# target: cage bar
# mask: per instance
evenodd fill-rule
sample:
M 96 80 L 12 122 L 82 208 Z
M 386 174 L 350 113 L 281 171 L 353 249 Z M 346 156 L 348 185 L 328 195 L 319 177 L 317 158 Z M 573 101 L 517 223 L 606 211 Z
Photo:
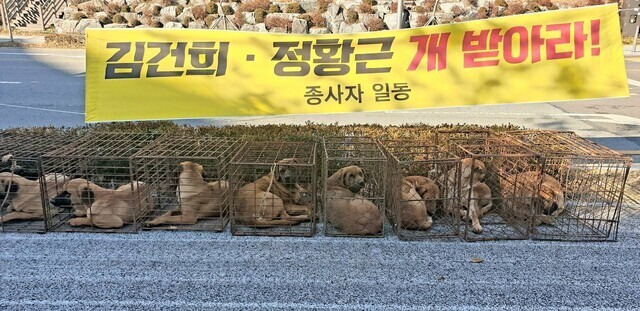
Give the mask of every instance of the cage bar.
M 540 192 L 541 196 L 537 214 L 540 219 L 535 222 L 532 231 L 532 238 L 542 240 L 593 241 L 617 241 L 618 226 L 623 206 L 624 188 L 631 164 L 631 159 L 617 152 L 583 138 L 572 132 L 558 131 L 526 130 L 528 131 L 510 131 L 504 136 L 526 144 L 533 150 L 544 156 L 544 173 L 557 182 L 563 195 L 564 206 L 549 206 L 549 199 L 545 200 L 545 184 Z M 546 189 L 546 193 L 551 193 L 551 189 Z M 555 210 L 552 212 L 548 211 L 549 207 Z
M 45 174 L 63 174 L 71 179 L 51 202 L 56 208 L 49 208 L 50 231 L 77 232 L 137 232 L 142 217 L 150 210 L 153 203 L 148 201 L 148 185 L 133 179 L 132 156 L 137 152 L 154 141 L 160 135 L 148 133 L 122 133 L 94 132 L 73 143 L 42 155 L 42 169 Z
M 229 218 L 230 190 L 227 174 L 228 165 L 241 143 L 236 139 L 204 136 L 193 134 L 166 134 L 134 155 L 135 179 L 144 182 L 150 188 L 148 201 L 153 202 L 152 208 L 142 221 L 143 229 L 213 231 L 224 231 Z
M 232 190 L 231 231 L 233 235 L 288 236 L 314 236 L 316 229 L 317 185 L 316 142 L 261 142 L 251 141 L 245 143 L 238 151 L 229 164 L 229 176 Z
M 47 214 L 49 200 L 59 192 L 67 179 L 61 175 L 50 174 L 42 175 L 40 156 L 77 140 L 80 136 L 79 132 L 51 129 L 26 130 L 22 129 L 0 131 L 0 232 L 44 232 L 48 229 Z
M 431 141 L 407 140 L 387 140 L 381 141 L 389 160 L 389 165 L 387 195 L 387 217 L 393 226 L 399 238 L 405 240 L 421 240 L 439 238 L 455 238 L 459 237 L 460 216 L 452 214 L 453 207 L 460 204 L 459 186 L 460 172 L 460 158 L 446 151 L 442 151 Z M 452 178 L 447 178 L 448 174 L 452 174 Z
M 325 235 L 330 236 L 375 237 L 384 237 L 384 227 L 387 173 L 387 159 L 380 145 L 374 138 L 366 137 L 343 136 L 345 137 L 328 137 L 323 140 L 323 149 L 324 153 L 322 173 L 323 183 L 323 223 Z

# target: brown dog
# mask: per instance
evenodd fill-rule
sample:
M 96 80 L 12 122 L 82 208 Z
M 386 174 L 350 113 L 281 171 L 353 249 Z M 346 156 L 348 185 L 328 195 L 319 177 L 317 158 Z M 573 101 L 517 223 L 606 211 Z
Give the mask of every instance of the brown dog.
M 533 216 L 533 225 L 538 226 L 543 223 L 552 225 L 555 221 L 555 217 L 561 214 L 565 210 L 564 194 L 561 183 L 550 175 L 534 171 L 530 171 L 508 176 L 501 181 L 501 185 L 503 196 L 513 198 L 505 203 L 506 207 L 519 219 L 528 220 Z M 533 204 L 536 199 L 540 210 L 534 211 Z M 536 190 L 539 184 L 540 188 L 536 195 Z
M 299 161 L 293 157 L 277 161 L 273 172 L 260 178 L 253 182 L 243 186 L 235 195 L 234 210 L 234 216 L 237 222 L 244 225 L 259 227 L 268 227 L 284 225 L 296 225 L 309 220 L 312 213 L 309 205 L 309 197 L 306 192 L 297 182 L 295 167 L 287 164 L 295 164 Z
M 0 204 L 4 202 L 10 211 L 0 219 L 0 222 L 6 222 L 14 220 L 33 220 L 44 219 L 44 215 L 40 183 L 38 180 L 30 180 L 8 172 L 4 172 L 0 174 Z M 51 196 L 56 194 L 57 189 L 61 189 L 68 179 L 66 176 L 59 174 L 48 174 L 44 177 L 47 189 L 47 193 Z
M 349 166 L 340 169 L 327 179 L 326 200 L 326 215 L 328 222 L 339 230 L 346 234 L 359 235 L 368 235 L 380 233 L 383 228 L 383 218 L 377 206 L 365 198 L 359 193 L 365 185 L 365 179 L 364 170 L 357 166 Z
M 427 230 L 432 226 L 433 220 L 431 216 L 436 212 L 436 202 L 440 193 L 440 189 L 437 184 L 427 177 L 419 176 L 408 176 L 403 178 L 401 191 L 402 195 L 402 200 L 401 209 L 398 221 L 401 228 L 412 230 Z
M 224 200 L 223 196 L 228 187 L 228 181 L 219 181 L 207 183 L 203 178 L 204 168 L 199 164 L 188 161 L 180 163 L 182 170 L 179 179 L 179 185 L 176 190 L 177 197 L 180 199 L 180 206 L 178 210 L 169 211 L 162 215 L 146 223 L 148 226 L 155 226 L 165 224 L 180 224 L 184 225 L 195 224 L 200 218 L 216 217 L 220 217 L 222 205 Z
M 80 217 L 73 218 L 68 222 L 72 226 L 94 226 L 107 229 L 114 228 L 121 228 L 127 223 L 133 223 L 139 212 L 148 210 L 152 204 L 148 195 L 148 188 L 144 183 L 135 181 L 131 183 L 121 186 L 115 190 L 106 189 L 84 179 L 73 179 L 63 186 L 64 191 L 54 198 L 51 203 L 59 207 L 72 207 L 75 215 Z M 82 217 L 83 213 L 87 217 Z
M 484 163 L 478 159 L 468 158 L 461 159 L 460 196 L 460 205 L 456 207 L 452 206 L 450 213 L 461 216 L 464 221 L 471 220 L 473 233 L 479 234 L 484 232 L 479 220 L 493 207 L 491 196 L 491 190 L 483 181 L 486 174 L 486 167 Z M 451 200 L 456 193 L 457 177 L 455 168 L 451 168 L 446 175 L 440 178 L 448 178 L 448 195 Z

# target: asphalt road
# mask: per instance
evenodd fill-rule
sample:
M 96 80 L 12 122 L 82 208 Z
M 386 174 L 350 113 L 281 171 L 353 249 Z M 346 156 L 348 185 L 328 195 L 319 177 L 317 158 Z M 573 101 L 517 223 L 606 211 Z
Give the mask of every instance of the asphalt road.
M 618 243 L 579 243 L 516 241 L 465 243 L 457 241 L 401 242 L 394 236 L 378 239 L 332 238 L 319 236 L 308 238 L 231 237 L 229 233 L 165 232 L 144 232 L 137 234 L 78 234 L 70 233 L 24 234 L 0 234 L 0 310 L 84 310 L 88 309 L 127 310 L 153 309 L 272 310 L 319 310 L 338 309 L 361 310 L 583 310 L 640 310 L 640 217 L 623 216 Z M 302 123 L 308 119 L 327 122 L 378 122 L 384 124 L 462 122 L 486 124 L 512 123 L 541 128 L 570 129 L 622 149 L 637 148 L 640 122 L 639 96 L 635 95 L 629 99 L 588 101 L 574 103 L 510 105 L 369 114 L 278 117 L 202 120 L 192 122 L 216 124 L 286 122 Z M 84 59 L 80 50 L 36 50 L 0 49 L 0 128 L 35 125 L 79 125 L 83 119 Z M 637 62 L 627 61 L 630 80 L 640 81 Z M 632 94 L 640 93 L 640 86 L 631 86 Z M 481 263 L 471 262 L 474 257 L 482 259 Z

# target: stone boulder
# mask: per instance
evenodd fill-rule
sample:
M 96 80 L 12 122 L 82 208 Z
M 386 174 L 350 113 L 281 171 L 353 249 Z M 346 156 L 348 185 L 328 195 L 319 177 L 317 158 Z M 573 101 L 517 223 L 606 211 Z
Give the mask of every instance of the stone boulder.
M 168 6 L 163 8 L 162 8 L 160 13 L 164 16 L 168 16 L 174 18 L 177 16 L 177 7 L 175 6 Z
M 249 32 L 259 32 L 259 27 L 253 24 L 244 24 L 241 28 L 240 30 L 242 31 Z
M 365 23 L 361 23 L 347 24 L 346 22 L 342 22 L 344 23 L 340 26 L 340 33 L 353 33 L 366 32 L 368 31 L 364 24 Z
M 379 18 L 378 14 L 363 13 L 359 13 L 358 16 L 359 21 L 366 24 L 369 20 L 377 18 Z
M 392 30 L 397 29 L 397 25 L 398 25 L 397 21 L 398 17 L 398 13 L 391 13 L 385 15 L 383 20 L 388 29 Z
M 298 2 L 302 8 L 305 12 L 312 12 L 316 11 L 317 7 L 317 1 L 300 1 L 302 2 Z
M 127 28 L 127 24 L 108 24 L 103 26 L 105 27 L 103 28 L 108 29 L 114 29 L 123 28 Z
M 297 34 L 306 34 L 308 29 L 308 24 L 307 20 L 300 19 L 296 18 L 294 18 L 292 25 L 292 31 L 290 32 Z
M 245 23 L 251 24 L 255 24 L 256 23 L 255 18 L 255 13 L 253 12 L 243 12 Z
M 70 19 L 73 14 L 74 13 L 78 12 L 78 8 L 74 7 L 65 7 L 63 10 L 63 19 L 67 20 Z
M 56 33 L 61 34 L 67 34 L 74 33 L 76 27 L 79 21 L 73 20 L 56 19 L 53 23 L 54 26 L 56 30 Z
M 193 21 L 189 23 L 188 28 L 191 29 L 207 29 L 207 27 L 204 21 Z
M 328 34 L 331 32 L 325 27 L 312 27 L 314 28 L 310 28 L 309 31 L 310 34 Z
M 281 27 L 274 27 L 268 31 L 271 33 L 287 33 L 287 30 L 285 28 Z
M 180 28 L 184 28 L 184 27 L 181 23 L 175 22 L 169 22 L 164 24 L 163 28 L 173 28 L 171 29 Z
M 136 13 L 128 12 L 126 13 L 120 13 L 122 17 L 123 16 L 126 19 L 129 24 L 131 24 L 135 21 L 138 20 L 138 16 Z
M 98 20 L 94 19 L 83 19 L 79 21 L 74 30 L 74 32 L 79 34 L 83 34 L 85 33 L 85 29 L 92 28 L 102 28 L 102 26 Z

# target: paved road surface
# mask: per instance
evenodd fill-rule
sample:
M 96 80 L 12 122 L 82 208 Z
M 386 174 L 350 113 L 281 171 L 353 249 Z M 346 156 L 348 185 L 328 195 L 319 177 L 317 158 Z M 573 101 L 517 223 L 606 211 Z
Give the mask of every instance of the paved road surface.
M 383 239 L 315 238 L 231 238 L 229 233 L 145 232 L 135 235 L 113 234 L 0 234 L 0 310 L 84 310 L 92 308 L 119 310 L 149 309 L 276 310 L 315 310 L 338 309 L 365 310 L 451 310 L 640 309 L 640 219 L 624 217 L 620 231 L 620 241 L 615 243 L 567 243 L 523 241 L 468 243 L 445 241 L 424 243 L 398 241 L 394 235 Z M 513 123 L 542 128 L 571 129 L 620 149 L 638 148 L 640 117 L 640 87 L 633 84 L 631 99 L 587 101 L 573 103 L 488 106 L 420 111 L 313 117 L 317 121 L 401 123 L 416 122 Z M 84 58 L 80 50 L 38 50 L 0 49 L 0 128 L 34 125 L 75 125 L 83 123 Z M 281 122 L 304 123 L 306 116 L 193 121 L 218 124 Z M 630 84 L 640 80 L 640 63 L 632 59 L 628 63 Z M 483 263 L 470 263 L 473 257 L 483 258 Z

